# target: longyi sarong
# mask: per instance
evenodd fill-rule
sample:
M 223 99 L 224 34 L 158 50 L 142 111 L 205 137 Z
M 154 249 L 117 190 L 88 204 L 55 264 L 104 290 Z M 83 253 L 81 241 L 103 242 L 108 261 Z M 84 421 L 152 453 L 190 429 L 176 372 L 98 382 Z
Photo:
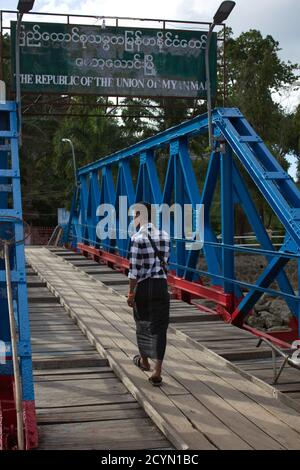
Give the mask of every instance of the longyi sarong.
M 170 303 L 167 285 L 167 280 L 160 278 L 147 278 L 137 284 L 135 299 L 134 313 L 134 317 L 136 324 L 136 332 L 138 348 L 141 356 L 145 356 L 154 359 L 163 360 L 166 348 L 167 330 L 169 322 L 169 307 Z

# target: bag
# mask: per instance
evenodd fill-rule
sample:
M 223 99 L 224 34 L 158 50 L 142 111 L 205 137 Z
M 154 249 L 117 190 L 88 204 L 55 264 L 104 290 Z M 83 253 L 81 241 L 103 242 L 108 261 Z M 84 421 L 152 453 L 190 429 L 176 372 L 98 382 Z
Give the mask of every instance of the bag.
M 156 245 L 151 237 L 149 233 L 147 235 L 153 249 L 156 256 L 159 260 L 160 261 L 160 265 L 166 275 L 168 274 L 167 264 L 164 259 L 162 255 L 159 251 Z

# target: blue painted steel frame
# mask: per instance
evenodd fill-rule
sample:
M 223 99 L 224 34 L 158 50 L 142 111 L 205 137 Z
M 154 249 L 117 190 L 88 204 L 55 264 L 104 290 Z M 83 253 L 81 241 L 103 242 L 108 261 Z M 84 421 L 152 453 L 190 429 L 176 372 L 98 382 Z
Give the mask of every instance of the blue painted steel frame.
M 10 247 L 11 274 L 12 276 L 13 292 L 16 320 L 18 331 L 18 347 L 19 351 L 23 401 L 34 401 L 34 396 L 32 370 L 32 363 L 28 309 L 25 264 L 24 240 L 19 163 L 16 103 L 9 102 L 0 105 L 0 186 L 0 205 L 0 222 L 8 222 L 1 230 L 0 238 L 4 239 L 12 237 L 21 242 Z M 0 296 L 0 340 L 5 342 L 7 349 L 6 356 L 7 364 L 0 364 L 0 376 L 12 375 L 12 371 L 9 323 L 6 290 L 6 281 L 4 260 L 0 259 L 0 283 L 1 287 Z M 9 197 L 11 193 L 11 203 Z M 7 207 L 12 203 L 12 207 Z M 6 233 L 9 228 L 9 234 Z
M 200 193 L 188 150 L 189 141 L 192 137 L 208 132 L 208 122 L 206 114 L 197 117 L 167 130 L 125 149 L 89 164 L 78 170 L 78 176 L 80 183 L 80 199 L 71 214 L 73 229 L 73 243 L 78 242 L 116 252 L 122 256 L 127 256 L 129 241 L 120 239 L 119 226 L 119 214 L 117 214 L 117 240 L 100 241 L 96 235 L 96 228 L 99 218 L 96 214 L 97 204 L 110 203 L 117 206 L 119 196 L 128 196 L 129 204 L 142 200 L 157 204 L 168 203 L 191 204 L 193 209 L 193 218 L 197 216 L 197 204 L 204 204 L 204 242 L 203 251 L 207 263 L 209 276 L 212 284 L 235 297 L 235 308 L 231 312 L 233 322 L 242 322 L 257 300 L 273 281 L 277 280 L 282 295 L 299 321 L 300 303 L 283 269 L 288 260 L 287 254 L 300 256 L 300 193 L 292 179 L 283 169 L 238 109 L 234 108 L 218 108 L 213 111 L 213 126 L 215 139 L 215 148 L 211 155 L 203 188 Z M 235 282 L 234 269 L 234 204 L 241 205 L 258 240 L 269 264 L 245 297 L 243 298 L 240 282 Z M 276 252 L 261 220 L 233 157 L 234 153 L 285 228 L 286 236 L 280 251 Z M 197 264 L 199 251 L 188 251 L 185 247 L 185 240 L 176 238 L 173 226 L 171 235 L 174 239 L 171 256 L 171 263 L 176 269 L 177 275 L 189 280 L 197 280 Z M 221 206 L 222 238 L 221 242 L 217 239 L 210 222 L 210 210 L 219 177 L 221 185 Z M 169 147 L 169 158 L 163 188 L 160 187 L 155 160 L 155 153 L 158 149 Z M 133 158 L 140 159 L 136 186 L 134 189 L 130 166 Z M 113 171 L 117 167 L 116 185 L 114 184 Z

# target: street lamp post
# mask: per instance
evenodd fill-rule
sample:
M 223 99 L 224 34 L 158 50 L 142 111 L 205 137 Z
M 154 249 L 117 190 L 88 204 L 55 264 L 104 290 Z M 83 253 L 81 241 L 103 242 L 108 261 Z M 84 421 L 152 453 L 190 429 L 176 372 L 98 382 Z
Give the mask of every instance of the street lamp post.
M 73 164 L 74 171 L 75 187 L 79 186 L 78 185 L 77 176 L 77 168 L 75 154 L 73 142 L 72 143 L 71 139 L 65 138 L 61 138 L 62 142 L 68 142 L 70 144 L 72 152 Z
M 214 27 L 221 24 L 226 20 L 233 9 L 235 5 L 235 1 L 223 1 L 219 7 L 213 18 L 213 21 L 209 28 L 205 52 L 205 61 L 206 79 L 207 101 L 208 125 L 209 138 L 209 142 L 210 152 L 213 148 L 212 120 L 212 116 L 211 93 L 210 70 L 209 65 L 209 56 L 210 44 L 213 31 Z
M 15 56 L 16 62 L 16 100 L 18 108 L 18 113 L 19 135 L 19 142 L 21 146 L 22 142 L 21 111 L 21 98 L 20 75 L 20 37 L 21 25 L 22 19 L 24 14 L 29 12 L 33 7 L 35 0 L 19 0 L 17 8 L 18 12 L 16 31 L 15 44 L 16 53 L 15 51 L 16 58 Z

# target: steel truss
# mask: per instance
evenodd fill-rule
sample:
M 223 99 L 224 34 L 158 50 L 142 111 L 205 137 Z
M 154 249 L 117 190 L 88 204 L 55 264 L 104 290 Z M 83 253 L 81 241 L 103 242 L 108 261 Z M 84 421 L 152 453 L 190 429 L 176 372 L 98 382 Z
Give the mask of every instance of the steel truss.
M 284 270 L 290 259 L 298 260 L 298 270 L 300 265 L 300 193 L 291 177 L 286 173 L 238 109 L 234 108 L 218 108 L 213 111 L 213 123 L 215 147 L 211 154 L 203 188 L 200 192 L 188 149 L 189 139 L 207 132 L 208 122 L 206 114 L 200 116 L 169 129 L 119 152 L 96 161 L 78 170 L 79 186 L 74 194 L 70 218 L 65 242 L 72 237 L 73 245 L 86 254 L 91 253 L 95 259 L 103 259 L 110 264 L 118 265 L 125 271 L 128 267 L 129 239 L 122 239 L 118 230 L 121 217 L 117 214 L 116 240 L 98 240 L 95 229 L 100 219 L 96 214 L 98 204 L 109 203 L 117 206 L 119 196 L 127 196 L 129 205 L 142 200 L 159 205 L 163 203 L 192 204 L 193 217 L 197 218 L 197 204 L 204 204 L 204 242 L 202 250 L 186 250 L 186 239 L 178 239 L 171 229 L 173 241 L 169 280 L 175 291 L 188 301 L 195 296 L 210 299 L 218 304 L 218 310 L 226 320 L 238 325 L 242 324 L 262 294 L 266 293 L 284 298 L 294 316 L 294 323 L 299 320 L 300 307 L 299 296 L 295 292 Z M 284 242 L 277 252 L 273 246 L 238 167 L 237 160 L 243 166 L 285 229 Z M 263 255 L 268 263 L 253 285 L 234 278 L 234 252 L 240 252 Z M 237 203 L 242 207 L 261 248 L 256 249 L 234 245 L 234 208 Z M 217 238 L 211 225 L 210 214 L 218 180 L 220 178 L 221 220 L 222 225 L 221 240 Z M 160 148 L 169 149 L 168 164 L 162 188 L 158 177 L 155 154 Z M 133 184 L 131 165 L 132 159 L 138 159 L 139 163 L 136 185 Z M 198 269 L 199 254 L 204 254 L 208 271 Z M 210 286 L 204 285 L 202 281 L 203 275 L 210 279 Z M 271 289 L 270 285 L 276 280 L 280 290 Z M 117 179 L 114 183 L 114 172 L 117 172 Z
M 23 226 L 18 149 L 18 138 L 16 104 L 12 102 L 8 102 L 0 105 L 0 234 L 2 255 L 0 259 L 0 347 L 2 347 L 0 362 L 0 449 L 13 449 L 16 445 L 17 426 L 16 417 L 16 382 L 14 374 L 12 355 L 12 339 L 11 335 L 7 289 L 9 283 L 5 271 L 5 263 L 3 257 L 3 245 L 8 243 L 10 263 L 10 270 L 12 301 L 17 333 L 17 351 L 21 380 L 24 441 L 26 450 L 37 446 L 37 433 L 32 372 L 32 363 L 27 296 L 24 244 L 24 230 Z M 2 349 L 5 344 L 5 353 Z

